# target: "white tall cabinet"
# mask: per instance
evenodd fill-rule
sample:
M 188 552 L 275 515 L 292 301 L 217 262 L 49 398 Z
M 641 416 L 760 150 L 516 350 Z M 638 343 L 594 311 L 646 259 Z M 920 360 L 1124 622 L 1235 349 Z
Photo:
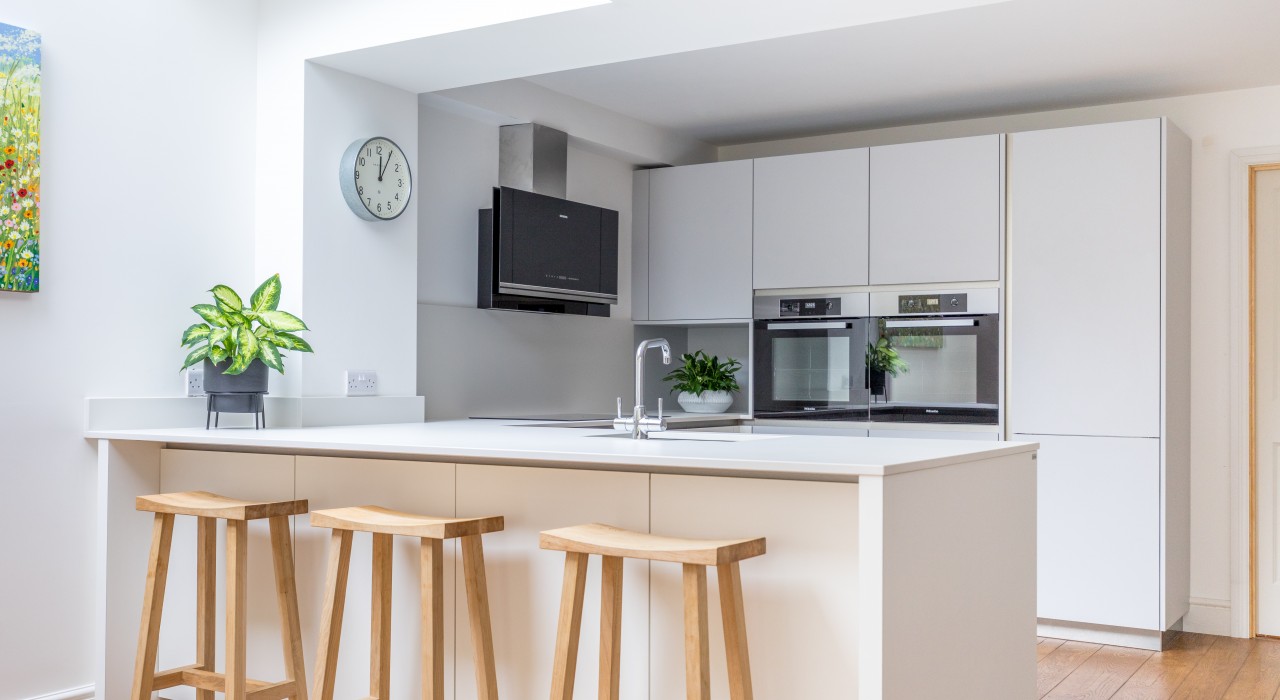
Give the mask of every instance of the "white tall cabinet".
M 1038 496 L 1039 618 L 1055 635 L 1159 648 L 1162 632 L 1176 627 L 1189 609 L 1189 245 L 1190 147 L 1188 138 L 1165 119 L 1154 119 L 1012 134 L 1008 136 L 1009 264 L 1009 391 L 1007 411 L 1012 438 L 1040 441 Z
M 754 196 L 753 280 L 755 289 L 849 286 L 859 286 L 868 284 L 869 149 L 862 148 L 755 159 Z

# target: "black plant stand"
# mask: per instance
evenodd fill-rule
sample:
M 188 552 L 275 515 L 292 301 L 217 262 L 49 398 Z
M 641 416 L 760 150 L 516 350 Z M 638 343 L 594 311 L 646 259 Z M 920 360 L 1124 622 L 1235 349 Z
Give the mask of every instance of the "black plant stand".
M 253 413 L 255 420 L 255 430 L 266 427 L 265 412 L 265 398 L 266 392 L 207 392 L 207 403 L 206 429 L 210 428 L 210 419 L 212 418 L 214 428 L 218 428 L 218 420 L 221 412 L 236 413 Z

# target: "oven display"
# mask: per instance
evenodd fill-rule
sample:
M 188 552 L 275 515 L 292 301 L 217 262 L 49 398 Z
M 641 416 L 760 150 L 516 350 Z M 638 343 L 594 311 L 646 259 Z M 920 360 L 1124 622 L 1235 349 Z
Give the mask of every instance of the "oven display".
M 967 294 L 926 294 L 924 295 L 899 295 L 898 300 L 898 313 L 903 314 L 934 314 L 948 312 L 967 312 Z
M 810 298 L 808 299 L 784 299 L 780 301 L 779 312 L 779 317 L 812 316 L 823 316 L 840 315 L 840 298 Z

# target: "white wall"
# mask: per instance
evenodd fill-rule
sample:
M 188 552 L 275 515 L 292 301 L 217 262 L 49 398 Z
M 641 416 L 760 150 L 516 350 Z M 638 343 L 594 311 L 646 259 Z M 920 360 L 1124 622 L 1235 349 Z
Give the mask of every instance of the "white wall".
M 82 439 L 85 396 L 177 395 L 181 387 L 179 333 L 196 318 L 186 307 L 204 300 L 206 290 L 220 281 L 242 290 L 252 283 L 255 33 L 256 3 L 251 0 L 198 3 L 146 0 L 94 3 L 72 0 L 6 3 L 3 21 L 44 33 L 42 291 L 34 295 L 0 294 L 0 510 L 10 530 L 1 546 L 0 699 L 37 696 L 92 683 L 91 651 L 96 467 L 94 446 Z
M 941 138 L 1163 116 L 1167 116 L 1191 137 L 1193 143 L 1192 260 L 1192 485 L 1192 609 L 1187 622 L 1192 629 L 1229 634 L 1230 546 L 1229 474 L 1230 470 L 1229 321 L 1230 284 L 1228 235 L 1231 212 L 1229 198 L 1229 156 L 1233 150 L 1280 145 L 1280 86 L 1013 116 L 886 129 L 720 148 L 724 160 Z
M 416 172 L 418 157 L 417 95 L 308 62 L 305 67 L 304 184 L 304 227 L 301 311 L 312 332 L 308 336 L 317 353 L 301 355 L 301 396 L 332 396 L 344 394 L 343 373 L 348 368 L 377 370 L 380 395 L 416 396 L 416 288 L 418 229 L 418 209 L 412 200 L 401 216 L 391 221 L 366 222 L 349 209 L 342 196 L 337 172 L 340 157 L 354 140 L 385 136 L 399 145 Z M 415 187 L 414 198 L 429 190 Z
M 476 309 L 477 211 L 489 206 L 498 175 L 498 127 L 422 104 L 419 114 L 419 277 L 418 390 L 426 399 L 428 420 L 483 414 L 580 411 L 611 412 L 617 395 L 629 402 L 632 392 L 630 296 L 631 165 L 570 143 L 567 192 L 569 199 L 620 211 L 619 303 L 610 318 L 571 317 Z

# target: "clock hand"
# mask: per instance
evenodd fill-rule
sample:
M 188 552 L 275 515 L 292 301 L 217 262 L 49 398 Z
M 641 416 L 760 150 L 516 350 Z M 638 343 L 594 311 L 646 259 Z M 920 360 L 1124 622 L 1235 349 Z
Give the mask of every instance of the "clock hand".
M 390 163 L 391 157 L 392 156 L 388 155 L 386 161 L 386 165 L 382 167 L 382 171 L 384 174 L 386 167 L 389 167 Z M 380 173 L 379 179 L 381 182 L 382 178 L 382 173 Z
M 383 158 L 380 154 L 380 160 L 378 181 L 381 182 L 383 178 L 383 171 L 384 169 L 382 164 L 383 162 Z

